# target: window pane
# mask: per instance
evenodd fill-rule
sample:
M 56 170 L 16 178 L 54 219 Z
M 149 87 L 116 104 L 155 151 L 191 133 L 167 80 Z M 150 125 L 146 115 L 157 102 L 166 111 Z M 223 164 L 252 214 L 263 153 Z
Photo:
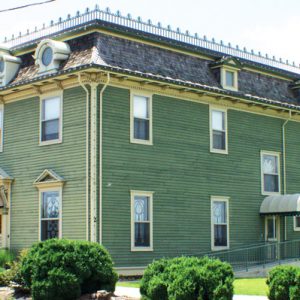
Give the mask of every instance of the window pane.
M 226 133 L 221 131 L 215 131 L 214 129 L 213 134 L 213 149 L 217 149 L 224 150 L 226 149 Z
M 267 238 L 270 239 L 275 239 L 276 237 L 276 220 L 275 218 L 275 223 L 273 218 L 268 218 L 267 221 Z
M 149 221 L 149 197 L 143 196 L 135 196 L 134 199 L 134 208 L 135 220 L 136 222 L 141 221 Z
M 233 87 L 234 85 L 234 73 L 230 71 L 226 71 L 226 86 L 228 86 Z
M 227 246 L 227 225 L 214 225 L 214 246 Z
M 225 130 L 225 113 L 221 111 L 217 111 L 216 110 L 212 111 L 212 129 L 215 130 L 221 130 L 219 131 Z
M 44 121 L 42 123 L 42 141 L 55 140 L 59 138 L 59 119 L 54 119 L 56 120 Z
M 149 247 L 150 245 L 150 224 L 148 223 L 135 223 L 135 246 L 138 247 Z
M 43 119 L 44 121 L 48 120 L 57 119 L 60 117 L 60 98 L 56 97 L 56 98 L 47 99 L 43 100 Z
M 296 227 L 300 227 L 300 216 L 296 216 L 295 219 L 296 223 Z
M 268 155 L 264 154 L 263 157 L 263 172 L 269 174 L 278 174 L 278 157 L 273 155 Z
M 222 201 L 214 201 L 213 204 L 214 222 L 214 224 L 227 223 L 227 218 L 226 213 L 227 215 L 226 208 L 226 202 Z
M 279 192 L 278 175 L 266 175 L 265 173 L 264 178 L 264 191 L 269 192 Z
M 53 238 L 58 238 L 59 236 L 59 221 L 57 220 L 42 220 L 41 223 L 41 239 L 42 241 Z
M 134 118 L 134 138 L 137 139 L 145 140 L 149 140 L 149 120 Z
M 46 192 L 42 193 L 42 218 L 58 218 L 59 216 L 59 192 Z
M 134 96 L 134 117 L 136 118 L 145 119 L 149 118 L 148 104 L 148 100 L 149 101 L 147 97 L 139 96 Z

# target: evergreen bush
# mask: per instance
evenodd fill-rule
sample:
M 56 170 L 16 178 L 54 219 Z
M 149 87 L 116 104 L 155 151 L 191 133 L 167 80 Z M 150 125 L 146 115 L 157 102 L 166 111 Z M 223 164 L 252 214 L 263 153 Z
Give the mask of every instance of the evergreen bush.
M 233 296 L 233 283 L 234 277 L 232 267 L 228 264 L 215 259 L 190 257 L 182 257 L 171 259 L 163 259 L 155 261 L 148 266 L 141 281 L 141 293 L 145 299 L 152 300 L 158 299 L 165 300 L 231 300 Z

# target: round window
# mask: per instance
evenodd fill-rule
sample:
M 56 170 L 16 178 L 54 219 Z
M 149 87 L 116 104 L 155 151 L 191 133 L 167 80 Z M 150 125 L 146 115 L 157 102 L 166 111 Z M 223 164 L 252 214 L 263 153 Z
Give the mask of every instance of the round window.
M 0 63 L 0 73 L 3 73 L 4 69 L 4 62 L 1 58 Z
M 48 66 L 49 66 L 52 61 L 53 57 L 53 52 L 51 47 L 48 47 L 43 51 L 42 56 L 42 61 L 43 65 Z

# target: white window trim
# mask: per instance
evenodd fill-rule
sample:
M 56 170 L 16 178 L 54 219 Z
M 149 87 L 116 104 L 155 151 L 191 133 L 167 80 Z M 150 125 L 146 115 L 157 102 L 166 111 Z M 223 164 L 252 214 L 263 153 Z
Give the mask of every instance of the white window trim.
M 209 121 L 210 139 L 210 152 L 213 153 L 224 154 L 228 154 L 228 127 L 227 108 L 210 105 L 209 108 Z M 226 146 L 224 150 L 220 149 L 214 149 L 213 146 L 213 137 L 212 118 L 212 112 L 215 111 L 219 111 L 224 112 L 225 120 L 224 125 L 225 123 L 225 146 Z
M 211 196 L 211 250 L 214 251 L 226 250 L 230 248 L 230 237 L 229 232 L 230 234 L 230 230 L 229 225 L 230 227 L 229 220 L 229 201 L 230 197 L 220 196 Z M 225 202 L 226 204 L 226 215 L 227 221 L 226 219 L 227 225 L 227 246 L 214 246 L 214 227 L 213 208 L 213 203 L 215 202 Z
M 293 225 L 294 231 L 300 231 L 300 227 L 297 227 L 296 224 L 296 217 L 300 217 L 300 216 L 294 216 L 293 219 Z
M 266 216 L 265 219 L 265 241 L 270 242 L 280 241 L 280 217 L 278 216 Z M 268 219 L 274 219 L 275 217 L 276 223 L 276 238 L 268 238 L 267 234 L 268 232 L 268 228 L 267 223 Z
M 59 92 L 53 93 L 40 96 L 40 109 L 39 128 L 39 146 L 42 146 L 56 144 L 62 143 L 63 131 L 63 91 L 61 91 Z M 42 135 L 41 137 L 42 131 L 42 126 L 43 106 L 43 101 L 49 99 L 53 98 L 55 97 L 59 97 L 60 99 L 60 108 L 59 127 L 59 138 L 54 140 L 46 141 L 42 141 Z
M 221 75 L 220 73 L 221 79 L 221 84 L 224 89 L 235 91 L 238 91 L 238 71 L 237 69 L 226 66 L 223 66 L 221 69 Z M 232 72 L 234 75 L 234 86 L 228 86 L 226 82 L 226 71 Z
M 260 156 L 261 172 L 261 194 L 264 195 L 268 196 L 269 195 L 280 195 L 281 193 L 281 166 L 280 162 L 281 158 L 281 153 L 279 152 L 269 151 L 261 150 Z M 278 192 L 268 192 L 264 191 L 264 180 L 263 163 L 263 155 L 269 155 L 276 156 L 278 159 Z
M 48 187 L 39 188 L 39 221 L 38 236 L 38 240 L 41 241 L 41 225 L 42 221 L 41 217 L 42 203 L 42 196 L 43 192 L 59 192 L 59 201 L 60 199 L 59 207 L 60 211 L 59 212 L 59 239 L 63 238 L 62 237 L 62 185 L 60 185 L 54 186 L 52 184 L 50 188 L 50 186 Z
M 4 136 L 4 105 L 2 104 L 0 104 L 0 110 L 2 110 L 2 122 L 0 124 L 1 129 L 2 129 L 0 141 L 0 152 L 3 152 Z
M 131 251 L 134 252 L 147 252 L 153 251 L 153 196 L 154 192 L 144 191 L 131 190 L 130 192 L 131 198 Z M 149 210 L 150 216 L 150 246 L 148 247 L 136 247 L 134 243 L 135 241 L 135 231 L 134 204 L 134 197 L 136 196 L 144 196 L 149 197 L 150 204 L 149 206 L 150 212 Z
M 152 108 L 152 94 L 144 92 L 131 90 L 130 93 L 130 143 L 133 143 L 147 145 L 153 145 L 153 141 L 152 124 L 153 115 Z M 149 101 L 149 140 L 145 140 L 137 139 L 134 138 L 134 109 L 133 107 L 134 103 L 134 96 L 148 97 Z

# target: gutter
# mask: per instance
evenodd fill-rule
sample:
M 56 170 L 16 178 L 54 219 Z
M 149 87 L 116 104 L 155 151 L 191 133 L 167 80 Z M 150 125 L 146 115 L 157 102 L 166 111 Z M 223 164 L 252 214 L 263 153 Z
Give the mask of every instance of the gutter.
M 283 193 L 285 196 L 287 192 L 286 173 L 286 126 L 288 122 L 292 119 L 292 113 L 290 109 L 289 112 L 289 118 L 283 123 L 282 128 L 282 143 L 283 161 Z M 284 218 L 284 225 L 285 223 L 284 229 L 285 227 L 284 235 L 284 239 L 286 242 L 287 238 L 287 226 L 286 215 Z
M 103 134 L 103 94 L 108 85 L 110 81 L 110 74 L 108 71 L 107 76 L 107 80 L 100 92 L 100 96 L 99 98 L 100 102 L 99 113 L 100 113 L 99 120 L 100 124 L 99 125 L 100 130 L 99 143 L 99 243 L 102 244 L 102 177 L 103 173 L 102 162 L 102 154 Z
M 89 234 L 89 221 L 88 223 L 89 217 L 89 168 L 89 155 L 88 157 L 89 149 L 89 97 L 89 91 L 83 83 L 81 77 L 82 73 L 78 73 L 78 79 L 79 83 L 86 93 L 86 239 L 90 241 Z

